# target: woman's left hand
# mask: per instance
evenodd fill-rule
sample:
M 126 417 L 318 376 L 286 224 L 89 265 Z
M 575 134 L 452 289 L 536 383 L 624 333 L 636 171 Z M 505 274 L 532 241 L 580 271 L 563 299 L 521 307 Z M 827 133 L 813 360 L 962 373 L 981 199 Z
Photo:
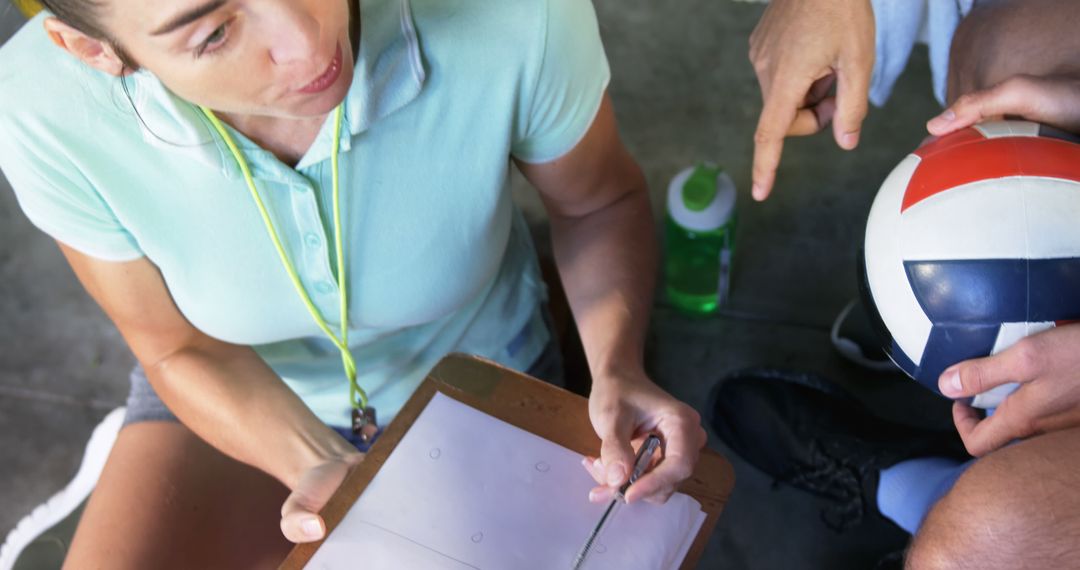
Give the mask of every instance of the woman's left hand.
M 608 378 L 595 378 L 589 401 L 590 420 L 602 441 L 601 458 L 585 457 L 582 464 L 599 485 L 590 492 L 589 499 L 594 502 L 609 501 L 618 488 L 628 480 L 635 460 L 635 450 L 649 433 L 656 433 L 662 440 L 662 457 L 646 474 L 634 483 L 626 493 L 626 502 L 642 499 L 654 503 L 664 503 L 676 491 L 679 484 L 691 476 L 706 438 L 699 414 L 692 408 L 676 399 L 656 385 L 642 371 Z
M 955 402 L 953 412 L 955 425 L 969 452 L 975 456 L 983 456 L 1015 440 L 1080 425 L 1080 323 L 1057 327 L 1022 339 L 1007 349 L 993 356 L 965 361 L 947 369 L 940 378 L 939 388 L 946 397 L 957 398 L 974 396 L 1000 385 L 1013 382 L 1019 383 L 1020 387 L 1006 398 L 990 417 L 982 418 L 978 411 L 962 403 Z

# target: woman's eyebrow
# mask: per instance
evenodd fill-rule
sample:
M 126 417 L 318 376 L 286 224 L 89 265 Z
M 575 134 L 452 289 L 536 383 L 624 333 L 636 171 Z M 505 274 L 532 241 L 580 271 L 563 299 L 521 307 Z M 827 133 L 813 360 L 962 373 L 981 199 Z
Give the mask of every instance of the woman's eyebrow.
M 228 0 L 211 0 L 204 4 L 183 12 L 172 18 L 156 30 L 151 33 L 152 36 L 158 36 L 170 33 L 180 28 L 198 20 L 204 16 L 213 12 L 225 4 Z

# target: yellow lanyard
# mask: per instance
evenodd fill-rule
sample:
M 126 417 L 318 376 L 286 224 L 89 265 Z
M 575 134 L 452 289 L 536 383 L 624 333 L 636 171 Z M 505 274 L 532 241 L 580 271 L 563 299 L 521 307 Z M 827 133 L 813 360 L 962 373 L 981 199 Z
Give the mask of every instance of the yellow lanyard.
M 301 282 L 294 266 L 288 256 L 257 189 L 248 164 L 242 152 L 221 122 L 208 108 L 199 107 L 222 138 L 231 152 L 242 172 L 245 180 L 280 259 L 295 288 L 315 322 L 340 351 L 345 373 L 349 382 L 349 399 L 354 412 L 354 429 L 358 430 L 356 419 L 358 410 L 369 411 L 367 393 L 358 385 L 356 365 L 347 346 L 348 324 L 346 276 L 342 238 L 342 228 L 340 220 L 338 159 L 343 111 L 343 106 L 339 105 L 335 111 L 334 135 L 331 155 L 334 227 L 334 237 L 337 260 L 337 278 L 340 302 L 340 336 L 335 335 L 312 301 Z

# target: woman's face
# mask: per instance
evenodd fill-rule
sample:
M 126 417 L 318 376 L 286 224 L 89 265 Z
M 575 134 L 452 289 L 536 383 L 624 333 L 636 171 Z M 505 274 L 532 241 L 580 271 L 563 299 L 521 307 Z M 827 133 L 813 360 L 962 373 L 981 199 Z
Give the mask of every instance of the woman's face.
M 170 90 L 189 101 L 225 113 L 295 118 L 321 117 L 343 100 L 353 76 L 353 56 L 349 34 L 349 0 L 110 0 L 104 15 L 104 27 L 136 64 L 157 76 Z

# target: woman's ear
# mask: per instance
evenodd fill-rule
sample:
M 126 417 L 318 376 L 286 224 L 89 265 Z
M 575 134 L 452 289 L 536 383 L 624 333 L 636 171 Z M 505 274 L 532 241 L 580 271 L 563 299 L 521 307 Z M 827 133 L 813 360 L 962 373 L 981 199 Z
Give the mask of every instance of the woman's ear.
M 109 42 L 94 38 L 54 17 L 45 18 L 44 25 L 45 31 L 54 43 L 88 65 L 103 72 L 115 76 L 123 75 L 128 71 L 125 67 L 123 60 Z

